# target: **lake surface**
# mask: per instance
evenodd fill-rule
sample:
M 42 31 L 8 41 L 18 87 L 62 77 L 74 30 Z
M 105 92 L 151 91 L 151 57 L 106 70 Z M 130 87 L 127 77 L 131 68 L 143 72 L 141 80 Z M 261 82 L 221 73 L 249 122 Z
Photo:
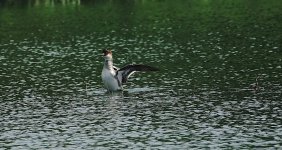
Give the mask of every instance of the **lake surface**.
M 258 149 L 280 149 L 282 145 L 282 38 L 282 1 L 272 0 L 149 0 L 57 0 L 22 0 L 0 0 L 0 149 Z M 103 62 L 100 51 L 105 48 L 113 49 L 115 65 L 120 67 L 132 63 L 141 63 L 161 68 L 160 72 L 135 74 L 124 87 L 124 92 L 107 94 L 100 79 Z

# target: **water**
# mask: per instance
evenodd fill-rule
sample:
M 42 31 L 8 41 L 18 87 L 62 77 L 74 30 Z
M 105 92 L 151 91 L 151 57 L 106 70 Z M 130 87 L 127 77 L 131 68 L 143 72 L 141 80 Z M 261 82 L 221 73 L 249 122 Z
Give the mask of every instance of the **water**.
M 26 0 L 28 1 L 0 1 L 0 124 L 0 149 L 143 149 L 147 148 L 158 149 L 202 149 L 206 148 L 217 149 L 232 149 L 281 148 L 282 134 L 281 87 L 282 68 L 281 37 L 282 33 L 281 2 L 272 0 L 268 1 L 221 0 L 209 1 L 205 0 L 147 1 L 88 1 L 84 0 L 40 1 Z M 160 68 L 161 72 L 135 74 L 124 87 L 125 91 L 118 93 L 107 94 L 102 85 L 100 73 L 103 65 L 102 48 L 113 48 L 114 62 L 119 68 L 129 63 L 143 63 Z

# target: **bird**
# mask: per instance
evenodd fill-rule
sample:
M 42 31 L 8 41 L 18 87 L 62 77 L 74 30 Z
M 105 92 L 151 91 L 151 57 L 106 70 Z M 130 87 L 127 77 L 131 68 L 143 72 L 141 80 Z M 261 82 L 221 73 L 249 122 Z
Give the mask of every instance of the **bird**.
M 130 64 L 125 66 L 121 68 L 115 67 L 113 64 L 113 60 L 112 51 L 108 49 L 103 49 L 102 51 L 104 59 L 104 64 L 101 75 L 104 86 L 107 90 L 109 92 L 123 91 L 123 87 L 122 85 L 127 82 L 128 78 L 135 72 L 139 72 L 140 71 L 144 72 L 153 71 L 159 71 L 159 69 L 157 68 L 146 65 L 140 64 Z

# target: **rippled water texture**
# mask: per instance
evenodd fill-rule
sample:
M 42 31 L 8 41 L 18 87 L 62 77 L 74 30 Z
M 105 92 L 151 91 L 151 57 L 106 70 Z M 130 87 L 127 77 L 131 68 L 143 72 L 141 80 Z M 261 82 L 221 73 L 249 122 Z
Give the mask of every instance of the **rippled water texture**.
M 179 0 L 174 1 L 166 0 L 161 1 L 147 0 L 94 1 L 80 0 L 40 1 L 32 0 L 22 1 L 2 1 L 0 3 L 0 145 L 0 149 L 171 149 L 234 149 L 281 148 L 282 144 L 282 50 L 282 22 L 282 2 L 273 0 L 266 1 L 240 0 L 193 0 L 189 1 Z M 122 93 L 105 93 L 100 76 L 103 64 L 101 53 L 102 48 L 113 48 L 114 62 L 119 67 L 132 63 L 144 63 L 162 69 L 157 73 L 140 73 L 129 79 Z

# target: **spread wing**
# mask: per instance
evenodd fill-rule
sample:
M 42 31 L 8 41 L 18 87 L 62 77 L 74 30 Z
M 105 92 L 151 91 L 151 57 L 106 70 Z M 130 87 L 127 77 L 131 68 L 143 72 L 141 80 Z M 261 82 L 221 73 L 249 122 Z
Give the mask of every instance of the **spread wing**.
M 147 72 L 148 71 L 159 71 L 159 69 L 157 69 L 157 68 L 146 65 L 128 65 L 118 70 L 116 75 L 119 81 L 121 81 L 121 83 L 126 83 L 128 78 L 130 78 L 128 77 L 134 73 L 134 72 L 139 71 Z

